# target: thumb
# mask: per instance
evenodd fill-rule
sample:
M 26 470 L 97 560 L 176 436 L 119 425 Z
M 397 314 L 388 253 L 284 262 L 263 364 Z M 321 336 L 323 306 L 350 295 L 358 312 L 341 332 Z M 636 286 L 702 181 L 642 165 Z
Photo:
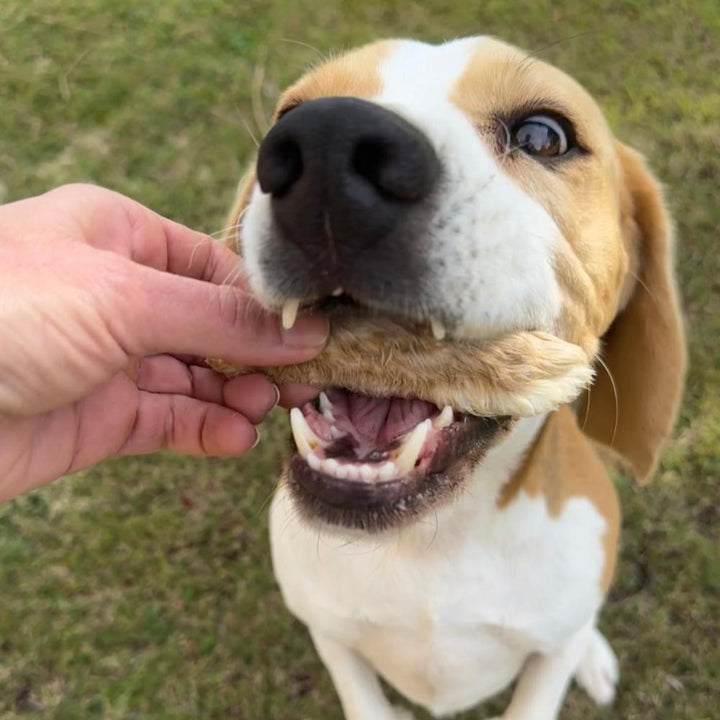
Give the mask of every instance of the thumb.
M 146 355 L 165 353 L 179 355 L 184 354 L 205 357 L 220 357 L 230 362 L 256 366 L 297 363 L 309 360 L 322 350 L 327 340 L 329 329 L 328 321 L 323 316 L 308 314 L 299 316 L 291 330 L 283 329 L 278 316 L 262 308 L 243 287 L 219 285 L 136 265 L 137 290 L 133 291 L 126 323 L 125 349 L 133 354 Z

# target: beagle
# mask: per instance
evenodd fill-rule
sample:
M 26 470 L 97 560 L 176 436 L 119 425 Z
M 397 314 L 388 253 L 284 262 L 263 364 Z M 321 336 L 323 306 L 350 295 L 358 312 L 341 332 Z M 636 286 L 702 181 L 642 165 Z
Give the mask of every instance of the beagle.
M 294 447 L 272 505 L 270 524 L 274 567 L 286 604 L 307 627 L 334 683 L 347 720 L 395 720 L 412 716 L 385 699 L 379 677 L 437 717 L 468 709 L 517 682 L 503 720 L 553 720 L 573 677 L 599 705 L 612 701 L 618 679 L 617 658 L 595 624 L 615 568 L 620 517 L 616 494 L 594 443 L 613 448 L 640 480 L 650 476 L 674 422 L 685 366 L 684 340 L 672 270 L 672 231 L 660 189 L 637 153 L 615 140 L 593 98 L 566 74 L 490 37 L 473 37 L 436 45 L 404 40 L 380 41 L 322 63 L 284 93 L 254 168 L 242 183 L 232 215 L 232 241 L 243 255 L 249 284 L 260 301 L 281 313 L 284 326 L 291 327 L 298 313 L 321 310 L 332 318 L 329 347 L 315 361 L 267 371 L 277 382 L 306 381 L 324 389 L 317 400 L 290 411 Z

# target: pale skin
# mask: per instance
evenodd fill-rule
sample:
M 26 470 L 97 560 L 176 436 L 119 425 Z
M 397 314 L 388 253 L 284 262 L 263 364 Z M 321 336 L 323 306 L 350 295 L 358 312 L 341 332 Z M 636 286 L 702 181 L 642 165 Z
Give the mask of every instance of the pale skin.
M 259 373 L 227 380 L 203 365 L 204 357 L 222 357 L 231 362 L 255 366 L 303 362 L 318 353 L 325 343 L 329 326 L 321 316 L 301 316 L 291 331 L 283 331 L 277 317 L 263 310 L 247 295 L 235 253 L 208 237 L 162 217 L 129 198 L 95 186 L 73 185 L 0 207 L 0 501 L 116 455 L 146 453 L 165 448 L 200 456 L 239 456 L 251 449 L 259 439 L 256 427 L 278 402 L 292 406 L 316 394 L 310 387 L 292 386 L 279 389 Z

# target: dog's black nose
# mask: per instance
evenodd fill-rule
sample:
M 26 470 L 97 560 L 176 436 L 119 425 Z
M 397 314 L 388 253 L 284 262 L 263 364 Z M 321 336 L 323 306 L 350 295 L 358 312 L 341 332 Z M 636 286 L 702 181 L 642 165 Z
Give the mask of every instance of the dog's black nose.
M 318 269 L 328 276 L 347 272 L 347 263 L 370 246 L 391 238 L 393 231 L 408 210 L 426 198 L 436 183 L 440 166 L 434 150 L 422 132 L 394 112 L 358 98 L 330 97 L 306 102 L 281 118 L 266 136 L 259 150 L 257 177 L 261 189 L 272 196 L 273 217 L 283 241 L 292 243 L 306 255 L 313 255 Z

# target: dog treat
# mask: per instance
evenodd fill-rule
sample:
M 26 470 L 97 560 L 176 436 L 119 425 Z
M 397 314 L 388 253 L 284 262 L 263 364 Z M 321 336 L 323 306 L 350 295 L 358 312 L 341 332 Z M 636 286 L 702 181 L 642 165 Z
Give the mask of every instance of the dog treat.
M 216 358 L 208 361 L 212 369 L 230 376 L 262 371 L 277 384 L 302 383 L 319 386 L 340 386 L 366 395 L 414 397 L 433 402 L 440 407 L 450 405 L 457 410 L 476 415 L 507 415 L 528 416 L 548 411 L 573 400 L 593 380 L 592 358 L 580 347 L 543 332 L 515 332 L 497 339 L 484 341 L 454 340 L 437 341 L 432 336 L 416 334 L 386 318 L 374 317 L 369 319 L 339 318 L 334 320 L 328 345 L 317 358 L 301 364 L 260 368 L 233 365 Z

